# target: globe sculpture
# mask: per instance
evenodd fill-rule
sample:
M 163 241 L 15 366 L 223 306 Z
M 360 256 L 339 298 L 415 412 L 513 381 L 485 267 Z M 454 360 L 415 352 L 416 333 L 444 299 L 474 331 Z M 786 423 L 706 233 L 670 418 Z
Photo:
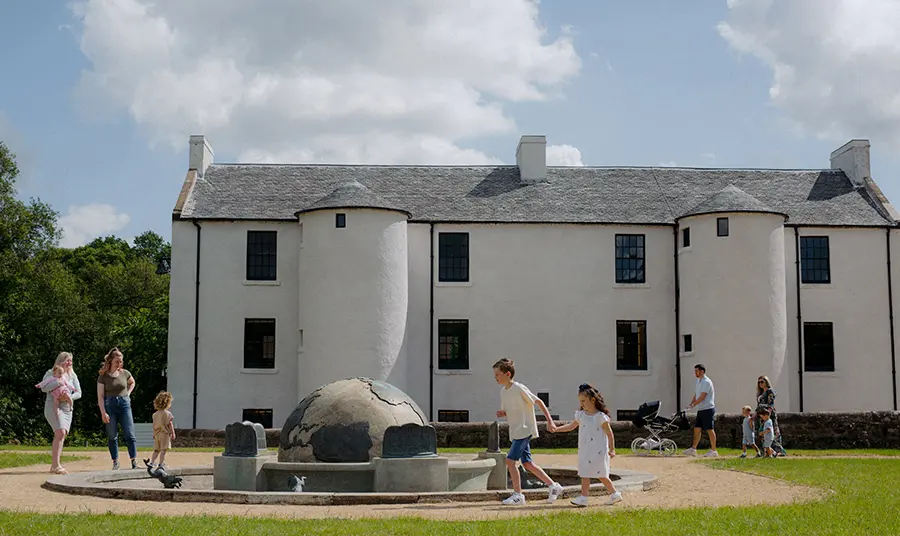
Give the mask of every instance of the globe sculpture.
M 301 401 L 287 419 L 282 430 L 278 456 L 278 462 L 364 463 L 382 455 L 382 444 L 386 429 L 391 426 L 401 426 L 405 424 L 429 425 L 428 418 L 411 398 L 393 385 L 368 378 L 351 378 L 336 381 L 318 388 Z

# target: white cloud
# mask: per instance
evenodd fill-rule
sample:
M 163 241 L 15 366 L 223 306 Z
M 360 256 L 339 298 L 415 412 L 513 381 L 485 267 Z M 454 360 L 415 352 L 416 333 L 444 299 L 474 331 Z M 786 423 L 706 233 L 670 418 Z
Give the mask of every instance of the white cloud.
M 218 152 L 266 161 L 271 160 L 398 163 L 489 163 L 497 159 L 459 146 L 460 140 L 516 131 L 515 121 L 504 112 L 504 103 L 538 101 L 556 97 L 582 67 L 569 30 L 562 29 L 558 38 L 547 38 L 535 0 L 509 0 L 436 2 L 432 0 L 387 0 L 379 2 L 270 0 L 264 9 L 244 0 L 79 0 L 73 6 L 81 49 L 92 65 L 83 75 L 78 92 L 94 109 L 126 111 L 153 143 L 184 150 L 189 134 L 205 133 Z
M 547 152 L 546 157 L 548 166 L 583 166 L 581 153 L 579 149 L 570 145 L 565 144 L 561 145 L 551 145 L 547 146 Z
M 769 93 L 771 102 L 783 110 L 799 131 L 830 140 L 844 141 L 851 137 L 880 138 L 895 147 L 900 147 L 900 34 L 900 3 L 895 0 L 797 0 L 777 3 L 772 0 L 728 0 L 728 19 L 718 25 L 719 34 L 737 51 L 755 56 L 772 70 L 773 80 Z
M 72 248 L 83 245 L 96 238 L 111 234 L 124 228 L 130 221 L 130 215 L 118 211 L 112 205 L 96 203 L 85 205 L 73 205 L 69 207 L 68 213 L 59 219 L 59 223 L 63 231 L 63 236 L 60 242 L 61 247 Z

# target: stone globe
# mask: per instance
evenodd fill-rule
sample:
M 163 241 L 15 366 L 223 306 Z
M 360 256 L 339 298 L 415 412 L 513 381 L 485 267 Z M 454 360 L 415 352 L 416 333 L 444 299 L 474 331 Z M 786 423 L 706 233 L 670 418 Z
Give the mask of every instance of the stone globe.
M 302 400 L 287 419 L 281 432 L 278 460 L 282 462 L 299 462 L 364 463 L 381 455 L 383 437 L 387 428 L 411 423 L 424 426 L 429 424 L 428 418 L 411 397 L 393 385 L 368 378 L 350 378 L 336 381 L 318 388 Z

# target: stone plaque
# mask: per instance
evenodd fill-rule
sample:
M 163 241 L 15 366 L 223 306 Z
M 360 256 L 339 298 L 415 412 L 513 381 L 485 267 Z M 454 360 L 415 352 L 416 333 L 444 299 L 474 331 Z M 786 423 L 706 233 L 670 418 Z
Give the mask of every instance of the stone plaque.
M 256 457 L 266 451 L 266 443 L 265 430 L 261 424 L 246 421 L 242 422 L 236 422 L 225 427 L 225 449 L 224 456 L 243 457 Z
M 382 447 L 382 458 L 408 458 L 437 456 L 436 443 L 436 430 L 430 425 L 419 425 L 412 422 L 401 426 L 390 426 L 385 430 Z
M 500 444 L 499 423 L 495 420 L 488 428 L 488 443 L 487 452 L 495 453 L 500 452 Z

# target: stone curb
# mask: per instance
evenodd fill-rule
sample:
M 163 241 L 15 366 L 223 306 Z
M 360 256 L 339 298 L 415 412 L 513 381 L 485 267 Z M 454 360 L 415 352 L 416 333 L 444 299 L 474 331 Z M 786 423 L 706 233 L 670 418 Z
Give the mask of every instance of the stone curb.
M 127 480 L 142 480 L 153 481 L 144 469 L 129 470 L 85 472 L 51 476 L 41 487 L 52 491 L 105 498 L 143 501 L 202 502 L 240 504 L 319 505 L 413 504 L 418 503 L 467 502 L 498 502 L 509 496 L 512 490 L 499 490 L 456 492 L 410 493 L 347 493 L 289 492 L 247 492 L 243 491 L 121 488 L 103 486 L 99 484 Z M 657 487 L 658 481 L 656 475 L 618 468 L 614 474 L 620 477 L 614 484 L 619 491 L 646 491 Z M 212 466 L 197 466 L 169 470 L 169 474 L 185 476 L 212 475 Z M 569 467 L 544 467 L 550 476 L 567 477 L 577 477 L 577 469 Z M 522 490 L 527 499 L 535 500 L 546 499 L 548 491 L 544 489 Z M 560 499 L 580 495 L 580 485 L 564 486 Z M 605 486 L 596 482 L 590 486 L 592 496 L 605 494 Z

